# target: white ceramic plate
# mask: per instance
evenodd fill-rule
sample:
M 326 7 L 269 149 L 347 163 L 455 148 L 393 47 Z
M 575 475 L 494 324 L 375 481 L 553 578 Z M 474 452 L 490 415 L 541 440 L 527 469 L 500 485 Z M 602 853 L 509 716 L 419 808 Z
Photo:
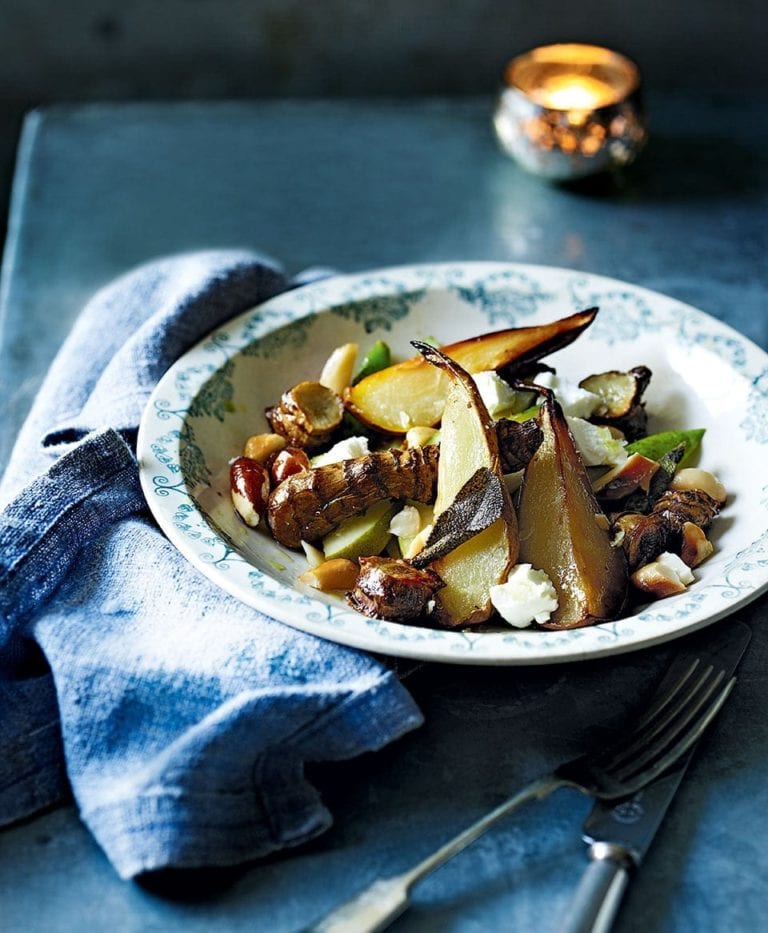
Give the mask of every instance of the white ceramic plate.
M 228 323 L 188 352 L 161 380 L 146 409 L 138 440 L 143 491 L 159 524 L 178 549 L 211 580 L 246 603 L 290 625 L 334 641 L 381 653 L 435 661 L 486 664 L 527 664 L 569 661 L 628 651 L 671 639 L 722 617 L 760 594 L 768 584 L 768 356 L 743 336 L 700 311 L 659 294 L 610 279 L 560 269 L 513 264 L 465 263 L 401 267 L 330 279 L 278 297 Z M 720 476 L 729 493 L 729 504 L 713 526 L 714 555 L 696 570 L 696 582 L 683 594 L 648 605 L 632 616 L 589 628 L 558 632 L 507 630 L 496 633 L 448 632 L 369 619 L 348 608 L 343 601 L 297 584 L 296 579 L 306 568 L 304 557 L 280 546 L 263 531 L 247 529 L 233 513 L 228 496 L 228 460 L 240 454 L 245 437 L 267 429 L 262 411 L 294 383 L 317 377 L 331 349 L 346 341 L 357 341 L 363 350 L 379 337 L 389 342 L 397 359 L 412 355 L 410 339 L 433 337 L 444 343 L 490 330 L 549 321 L 597 304 L 601 310 L 595 323 L 574 344 L 549 358 L 561 374 L 578 380 L 589 373 L 644 364 L 654 372 L 646 397 L 651 430 L 706 427 L 700 464 Z

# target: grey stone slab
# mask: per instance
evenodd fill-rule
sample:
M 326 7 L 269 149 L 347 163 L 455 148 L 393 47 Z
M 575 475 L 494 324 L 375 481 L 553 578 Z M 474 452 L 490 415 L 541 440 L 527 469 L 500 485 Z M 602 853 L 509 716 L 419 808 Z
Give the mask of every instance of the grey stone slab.
M 658 670 L 676 649 L 669 647 L 586 664 L 524 670 L 430 667 L 415 676 L 411 686 L 426 715 L 426 726 L 380 753 L 341 765 L 316 767 L 313 776 L 337 820 L 327 835 L 295 852 L 239 869 L 163 878 L 149 887 L 120 882 L 71 809 L 60 809 L 0 834 L 0 892 L 3 930 L 63 932 L 76 929 L 121 933 L 143 930 L 238 931 L 242 930 L 295 931 L 375 878 L 401 871 L 501 800 L 504 794 L 590 743 L 607 741 L 636 702 L 650 691 Z M 766 880 L 768 812 L 768 726 L 760 711 L 766 699 L 762 673 L 768 661 L 768 638 L 759 631 L 760 608 L 744 615 L 755 624 L 755 638 L 741 669 L 739 685 L 693 763 L 641 872 L 632 883 L 616 931 L 761 930 L 768 887 Z M 415 889 L 413 909 L 393 926 L 401 931 L 557 930 L 586 860 L 579 833 L 589 802 L 572 790 L 563 792 L 510 818 Z
M 498 152 L 490 130 L 491 101 L 309 102 L 59 107 L 30 116 L 22 143 L 3 275 L 0 464 L 53 354 L 84 301 L 110 278 L 157 254 L 197 248 L 244 245 L 272 253 L 292 272 L 314 263 L 355 270 L 405 262 L 462 259 L 507 259 L 558 265 L 611 275 L 689 300 L 768 346 L 766 237 L 767 201 L 766 127 L 758 97 L 682 95 L 652 101 L 653 140 L 637 169 L 612 186 L 553 188 L 525 174 Z M 298 851 L 228 872 L 166 878 L 149 887 L 120 882 L 69 806 L 0 833 L 0 930 L 26 931 L 296 930 L 371 879 L 404 868 L 527 779 L 616 728 L 632 702 L 642 696 L 672 647 L 581 665 L 536 669 L 480 670 L 438 667 L 421 670 L 410 682 L 428 718 L 425 727 L 378 754 L 339 766 L 316 768 L 315 778 L 337 819 L 329 834 Z M 619 919 L 617 931 L 762 930 L 768 891 L 768 721 L 765 716 L 768 638 L 760 624 L 764 602 L 746 613 L 756 632 L 736 691 L 689 773 Z M 512 818 L 417 889 L 413 910 L 394 926 L 403 931 L 555 930 L 585 861 L 578 833 L 589 803 L 570 791 Z
M 151 257 L 187 249 L 246 246 L 277 256 L 292 272 L 317 263 L 350 271 L 402 263 L 462 259 L 516 260 L 585 269 L 663 290 L 729 322 L 764 346 L 768 340 L 764 301 L 767 277 L 766 128 L 755 98 L 684 95 L 651 103 L 653 141 L 634 171 L 613 188 L 554 188 L 522 172 L 498 151 L 490 128 L 492 101 L 352 102 L 306 102 L 58 107 L 30 115 L 22 140 L 6 252 L 0 330 L 4 359 L 0 377 L 0 464 L 48 364 L 83 302 L 110 278 Z

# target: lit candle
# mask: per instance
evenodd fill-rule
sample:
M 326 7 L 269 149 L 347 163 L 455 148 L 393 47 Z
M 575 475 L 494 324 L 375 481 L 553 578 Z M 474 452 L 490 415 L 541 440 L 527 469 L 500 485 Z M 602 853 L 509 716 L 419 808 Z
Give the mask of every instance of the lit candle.
M 561 75 L 552 78 L 542 87 L 539 96 L 543 104 L 557 110 L 593 110 L 610 102 L 610 88 L 600 81 L 587 75 L 577 75 L 573 76 Z
M 602 47 L 576 44 L 561 44 L 537 48 L 514 59 L 505 71 L 505 86 L 499 98 L 494 119 L 497 135 L 504 149 L 527 169 L 553 179 L 568 180 L 627 165 L 635 158 L 646 141 L 646 129 L 639 98 L 640 78 L 638 68 L 622 55 Z

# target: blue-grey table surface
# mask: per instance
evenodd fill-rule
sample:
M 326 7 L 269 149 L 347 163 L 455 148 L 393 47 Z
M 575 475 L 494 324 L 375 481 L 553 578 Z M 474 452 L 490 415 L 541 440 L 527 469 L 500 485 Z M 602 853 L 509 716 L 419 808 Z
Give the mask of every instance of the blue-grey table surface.
M 252 246 L 280 259 L 291 272 L 317 263 L 351 271 L 402 263 L 468 259 L 512 260 L 557 265 L 608 275 L 668 293 L 732 324 L 765 348 L 768 344 L 768 127 L 759 93 L 651 95 L 651 144 L 637 166 L 613 184 L 574 189 L 550 187 L 521 171 L 497 150 L 490 128 L 491 100 L 317 101 L 59 106 L 29 115 L 20 143 L 3 271 L 0 316 L 0 465 L 53 355 L 88 297 L 112 277 L 151 257 L 196 248 Z M 68 805 L 0 832 L 0 931 L 295 930 L 376 877 L 403 869 L 527 779 L 581 747 L 597 723 L 607 735 L 673 649 L 668 646 L 597 662 L 524 670 L 429 666 L 412 676 L 413 689 L 426 714 L 426 726 L 380 753 L 341 765 L 318 767 L 315 777 L 336 817 L 335 827 L 311 846 L 233 871 L 158 879 L 153 886 L 120 882 Z M 759 623 L 766 601 L 760 600 L 742 614 L 755 632 L 735 693 L 696 758 L 619 916 L 617 931 L 764 930 L 768 896 L 768 636 Z M 398 931 L 555 930 L 586 860 L 578 832 L 590 803 L 566 790 L 507 821 L 416 889 L 414 908 L 393 927 Z

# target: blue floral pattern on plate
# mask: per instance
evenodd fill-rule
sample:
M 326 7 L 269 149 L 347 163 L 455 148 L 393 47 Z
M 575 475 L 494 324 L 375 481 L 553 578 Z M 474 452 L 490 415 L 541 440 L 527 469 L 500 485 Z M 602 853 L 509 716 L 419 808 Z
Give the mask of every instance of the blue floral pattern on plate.
M 404 267 L 323 280 L 278 297 L 222 326 L 178 361 L 162 379 L 146 409 L 139 434 L 140 475 L 149 506 L 173 544 L 206 575 L 247 604 L 296 627 L 336 641 L 373 651 L 437 661 L 485 664 L 529 664 L 568 661 L 627 651 L 667 640 L 724 616 L 768 588 L 768 487 L 755 481 L 768 473 L 768 356 L 744 337 L 704 313 L 659 294 L 618 281 L 561 269 L 500 263 L 455 263 Z M 488 632 L 448 632 L 369 619 L 349 609 L 342 600 L 307 589 L 295 582 L 306 566 L 302 555 L 287 551 L 261 531 L 248 529 L 235 517 L 228 496 L 228 460 L 239 453 L 247 435 L 267 429 L 262 411 L 293 383 L 316 377 L 333 347 L 354 340 L 363 350 L 378 338 L 389 341 L 397 356 L 411 355 L 410 338 L 429 335 L 447 343 L 489 330 L 549 321 L 592 305 L 601 309 L 593 326 L 576 342 L 547 361 L 571 378 L 644 363 L 655 373 L 647 396 L 652 428 L 706 427 L 701 464 L 718 473 L 732 497 L 714 533 L 715 555 L 696 570 L 697 579 L 684 594 L 640 608 L 634 615 L 591 628 L 558 632 L 506 629 Z

